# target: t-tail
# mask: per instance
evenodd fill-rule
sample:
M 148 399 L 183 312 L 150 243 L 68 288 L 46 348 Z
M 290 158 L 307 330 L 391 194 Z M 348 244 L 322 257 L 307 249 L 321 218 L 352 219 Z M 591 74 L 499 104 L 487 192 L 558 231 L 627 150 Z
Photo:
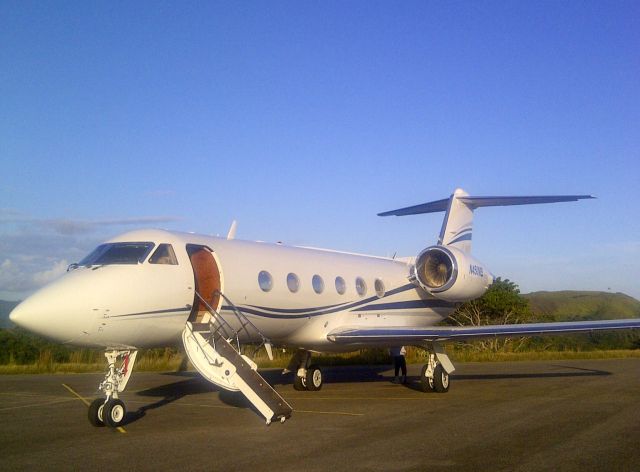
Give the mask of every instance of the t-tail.
M 482 295 L 493 281 L 493 277 L 483 264 L 471 256 L 471 248 L 473 229 L 473 211 L 481 207 L 522 205 L 576 201 L 595 197 L 588 195 L 520 196 L 471 196 L 462 189 L 456 189 L 449 198 L 380 213 L 379 216 L 402 216 L 445 211 L 445 215 L 438 240 L 437 245 L 426 248 L 416 257 L 414 276 L 420 286 L 435 297 L 451 301 L 463 301 L 473 299 Z

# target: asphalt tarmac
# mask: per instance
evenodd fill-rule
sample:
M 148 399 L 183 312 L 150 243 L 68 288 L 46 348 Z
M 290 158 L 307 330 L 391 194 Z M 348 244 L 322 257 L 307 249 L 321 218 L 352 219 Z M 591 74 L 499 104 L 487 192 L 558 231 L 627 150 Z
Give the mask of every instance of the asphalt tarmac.
M 314 471 L 423 471 L 427 470 L 514 471 L 640 471 L 640 359 L 608 360 L 458 364 L 448 394 L 422 393 L 417 388 L 418 365 L 409 366 L 409 374 L 415 376 L 408 385 L 392 385 L 389 367 L 339 367 L 324 370 L 325 384 L 320 392 L 296 392 L 276 370 L 266 371 L 266 377 L 294 408 L 294 415 L 283 424 L 269 425 L 237 395 L 220 392 L 193 373 L 134 373 L 123 399 L 130 410 L 122 430 L 92 427 L 87 420 L 87 408 L 80 398 L 93 399 L 101 374 L 0 376 L 0 470 L 101 470 Z

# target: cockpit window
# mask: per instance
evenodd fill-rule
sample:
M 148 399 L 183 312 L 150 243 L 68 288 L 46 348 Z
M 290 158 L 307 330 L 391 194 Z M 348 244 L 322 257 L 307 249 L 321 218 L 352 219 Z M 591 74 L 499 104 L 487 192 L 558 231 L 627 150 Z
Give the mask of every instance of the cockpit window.
M 173 249 L 170 244 L 160 244 L 156 250 L 153 254 L 149 259 L 149 263 L 154 264 L 158 264 L 177 265 L 178 263 Z
M 137 264 L 143 262 L 154 246 L 153 242 L 119 242 L 117 243 L 107 243 L 99 246 L 79 263 L 80 266 L 105 265 L 114 264 Z

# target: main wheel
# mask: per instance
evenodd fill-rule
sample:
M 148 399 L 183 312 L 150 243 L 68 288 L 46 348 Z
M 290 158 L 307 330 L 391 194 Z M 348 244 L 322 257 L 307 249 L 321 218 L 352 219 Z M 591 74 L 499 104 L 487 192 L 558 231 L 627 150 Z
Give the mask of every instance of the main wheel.
M 307 370 L 306 381 L 306 386 L 307 390 L 312 391 L 317 391 L 321 389 L 323 382 L 322 373 L 319 367 L 315 365 L 311 365 Z
M 126 409 L 124 403 L 119 399 L 110 399 L 105 405 L 103 411 L 103 416 L 105 424 L 112 427 L 117 427 L 121 425 L 124 420 L 126 413 Z
M 422 391 L 426 392 L 433 391 L 433 383 L 432 379 L 427 378 L 426 373 L 426 372 L 428 368 L 428 364 L 425 364 L 422 368 L 421 372 L 420 383 Z
M 296 374 L 294 378 L 294 382 L 293 385 L 294 389 L 298 391 L 302 391 L 306 390 L 306 379 L 303 377 L 301 377 Z
M 102 427 L 105 425 L 103 417 L 104 405 L 105 404 L 104 399 L 98 398 L 93 401 L 90 405 L 88 409 L 88 417 L 89 421 L 93 426 L 98 427 Z
M 446 393 L 449 389 L 449 375 L 446 373 L 441 364 L 438 364 L 434 371 L 434 377 L 431 381 L 433 384 L 433 389 L 438 393 Z

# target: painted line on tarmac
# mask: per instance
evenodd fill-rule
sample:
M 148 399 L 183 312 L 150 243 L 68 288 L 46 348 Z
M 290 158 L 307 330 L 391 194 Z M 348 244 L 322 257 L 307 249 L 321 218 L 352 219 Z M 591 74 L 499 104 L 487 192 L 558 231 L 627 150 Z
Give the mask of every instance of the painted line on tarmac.
M 62 386 L 78 399 L 84 403 L 88 408 L 90 405 L 89 401 L 83 397 L 74 390 L 69 386 L 68 385 L 63 383 Z M 126 430 L 122 427 L 118 427 L 115 429 L 121 433 L 125 434 Z
M 229 409 L 237 409 L 242 407 L 231 406 L 223 405 L 212 405 L 200 404 L 185 402 L 178 403 L 174 403 L 178 406 L 185 406 L 201 408 L 208 408 Z M 148 404 L 148 401 L 134 400 L 128 400 L 128 403 L 143 404 Z
M 10 397 L 27 398 L 41 398 L 50 399 L 54 400 L 63 398 L 69 400 L 67 396 L 64 396 L 47 394 L 20 392 L 0 392 L 0 396 Z
M 46 402 L 31 404 L 0 408 L 0 411 L 16 410 L 17 409 L 37 407 L 43 406 L 47 406 L 55 404 L 67 402 L 73 400 L 68 398 L 60 399 L 53 400 Z
M 82 401 L 87 407 L 90 406 L 90 403 L 83 397 L 76 392 L 69 386 L 63 383 L 62 386 L 66 389 L 74 396 L 78 399 Z
M 232 409 L 230 410 L 246 409 L 242 406 L 236 407 L 237 406 L 219 405 L 212 405 L 200 404 L 184 402 L 180 402 L 180 406 L 194 407 L 199 408 Z M 360 413 L 341 412 L 333 411 L 326 411 L 306 410 L 302 410 L 294 409 L 294 413 L 304 413 L 327 414 L 347 416 L 363 416 L 366 414 Z M 129 403 L 149 403 L 142 401 L 129 401 Z
M 294 409 L 293 412 L 295 413 L 299 413 L 322 414 L 330 415 L 353 416 L 365 416 L 365 414 L 363 413 L 338 412 L 334 411 L 324 411 L 308 410 L 304 410 Z
M 320 397 L 310 396 L 308 397 L 287 397 L 288 400 L 333 400 L 346 401 L 355 400 L 378 401 L 403 401 L 407 400 L 420 401 L 432 401 L 436 400 L 439 401 L 444 400 L 443 398 L 407 397 Z
M 43 395 L 38 393 L 26 392 L 0 392 L 0 395 L 7 396 L 29 397 L 45 397 L 60 398 L 59 396 L 53 395 Z

